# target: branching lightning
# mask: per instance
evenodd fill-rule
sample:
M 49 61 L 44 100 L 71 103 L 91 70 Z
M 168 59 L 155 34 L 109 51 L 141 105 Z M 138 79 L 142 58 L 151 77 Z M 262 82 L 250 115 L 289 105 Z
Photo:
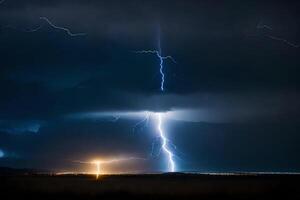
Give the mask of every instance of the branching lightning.
M 154 154 L 154 151 L 156 147 L 155 147 L 158 142 L 159 139 L 160 143 L 160 149 L 158 150 L 158 154 L 154 157 L 158 157 L 162 151 L 164 152 L 167 157 L 168 161 L 168 171 L 173 173 L 176 169 L 176 165 L 174 159 L 175 156 L 171 149 L 177 149 L 177 148 L 166 136 L 164 132 L 162 127 L 163 119 L 163 113 L 156 113 L 146 112 L 144 118 L 134 125 L 134 133 L 137 128 L 138 128 L 142 129 L 148 125 L 150 119 L 153 117 L 156 121 L 157 130 L 159 134 L 158 134 L 157 138 L 153 141 L 151 149 L 151 158 Z
M 257 29 L 266 29 L 273 30 L 273 28 L 267 25 L 260 22 L 257 26 Z
M 156 114 L 158 122 L 157 127 L 160 137 L 162 141 L 162 150 L 164 151 L 168 158 L 168 164 L 170 173 L 171 172 L 175 172 L 176 168 L 176 166 L 174 160 L 174 155 L 169 147 L 169 141 L 165 135 L 165 134 L 162 128 L 163 117 L 161 113 L 158 113 Z
M 146 127 L 148 126 L 149 122 L 149 121 L 151 114 L 150 112 L 146 112 L 145 115 L 145 117 L 141 120 L 136 123 L 133 128 L 133 133 L 135 133 L 137 129 L 141 129 L 142 130 Z
M 49 24 L 49 25 L 55 29 L 57 29 L 65 31 L 68 35 L 73 37 L 78 36 L 84 36 L 87 34 L 85 33 L 72 33 L 69 29 L 64 27 L 60 27 L 52 23 L 48 18 L 44 17 L 40 17 L 41 20 L 43 20 Z
M 291 42 L 286 39 L 274 36 L 275 35 L 266 34 L 268 35 L 264 35 L 270 39 L 277 41 L 278 41 L 282 42 L 292 47 L 297 48 L 300 46 L 296 44 Z M 259 29 L 268 29 L 269 31 L 273 31 L 273 28 L 272 27 L 265 24 L 259 23 L 256 28 Z
M 157 127 L 159 134 L 158 138 L 159 138 L 161 142 L 161 146 L 158 155 L 162 151 L 164 152 L 168 159 L 168 171 L 173 172 L 175 172 L 176 168 L 175 162 L 174 159 L 174 155 L 172 151 L 172 148 L 170 148 L 171 144 L 176 150 L 176 146 L 171 143 L 165 135 L 165 134 L 162 128 L 163 114 L 161 113 L 155 113 L 155 117 L 156 117 L 158 122 Z M 164 92 L 165 88 L 165 80 L 164 65 L 164 61 L 166 60 L 170 60 L 174 63 L 176 63 L 175 59 L 171 56 L 164 56 L 163 57 L 161 47 L 160 38 L 159 36 L 158 49 L 159 50 L 148 50 L 134 51 L 135 53 L 144 54 L 154 54 L 159 59 L 160 63 L 159 62 L 160 67 L 159 70 L 161 77 L 160 89 L 163 93 Z M 149 119 L 149 115 L 147 115 L 143 120 L 137 123 L 134 129 L 142 124 L 147 122 L 148 124 Z M 155 140 L 152 144 L 151 152 L 151 156 L 153 156 L 154 151 L 156 142 Z
M 176 154 L 180 153 L 177 148 L 167 137 L 165 131 L 163 130 L 163 126 L 167 121 L 167 119 L 174 117 L 179 114 L 176 113 L 178 112 L 170 111 L 164 113 L 160 112 L 145 111 L 131 112 L 117 112 L 106 112 L 78 113 L 67 117 L 75 117 L 75 119 L 80 119 L 89 118 L 93 119 L 98 118 L 102 119 L 103 118 L 111 117 L 114 119 L 106 120 L 104 121 L 109 122 L 116 122 L 120 119 L 126 119 L 137 120 L 133 127 L 133 132 L 135 133 L 142 130 L 147 127 L 151 123 L 155 128 L 155 136 L 152 143 L 150 155 L 151 158 L 158 158 L 162 154 L 167 157 L 168 162 L 168 166 L 167 170 L 170 172 L 173 172 L 177 170 L 175 158 L 178 158 Z M 82 163 L 89 163 L 91 162 L 86 162 L 76 161 Z M 103 163 L 107 163 L 107 161 L 100 161 Z M 133 159 L 138 159 L 136 158 L 130 158 Z
M 31 33 L 35 32 L 39 30 L 44 26 L 42 25 L 40 25 L 35 28 L 31 29 L 22 29 L 9 25 L 5 26 L 4 28 L 14 29 L 13 30 L 24 32 L 27 33 Z
M 176 63 L 175 59 L 171 56 L 162 56 L 161 51 L 155 50 L 143 50 L 139 51 L 135 51 L 135 53 L 148 54 L 153 54 L 157 56 L 159 58 L 160 62 L 160 69 L 161 79 L 161 83 L 160 90 L 163 91 L 164 91 L 165 87 L 164 86 L 165 82 L 164 65 L 164 61 L 168 59 L 172 61 L 174 63 Z
M 88 34 L 84 33 L 72 33 L 68 28 L 62 27 L 57 26 L 51 22 L 48 18 L 44 17 L 40 17 L 40 20 L 43 20 L 53 28 L 56 29 L 64 31 L 70 36 L 74 37 L 79 36 L 84 36 Z M 38 31 L 43 27 L 43 24 L 40 25 L 35 28 L 31 29 L 21 29 L 14 26 L 8 25 L 3 27 L 8 28 L 23 32 L 30 33 Z M 0 4 L 5 1 L 3 0 Z
M 161 142 L 161 146 L 159 151 L 158 156 L 162 150 L 166 155 L 168 159 L 168 171 L 173 172 L 175 172 L 176 168 L 176 165 L 174 159 L 174 155 L 171 148 L 170 149 L 170 145 L 176 149 L 176 146 L 169 141 L 165 135 L 165 134 L 162 128 L 163 114 L 161 113 L 154 113 L 156 118 L 158 122 L 157 127 L 159 134 L 158 138 L 159 138 Z M 147 50 L 135 51 L 135 53 L 144 54 L 152 54 L 156 55 L 160 62 L 160 70 L 161 80 L 160 89 L 163 93 L 165 89 L 164 84 L 165 86 L 165 84 L 164 61 L 169 59 L 170 60 L 174 63 L 176 63 L 175 59 L 171 56 L 163 56 L 161 52 L 160 40 L 159 38 L 158 49 L 160 50 Z M 134 130 L 139 126 L 143 124 L 148 124 L 150 114 L 147 113 L 144 119 L 137 123 L 135 126 Z M 153 156 L 154 151 L 156 142 L 155 140 L 152 144 L 151 152 L 151 156 Z
M 273 36 L 272 35 L 268 35 L 269 38 L 273 40 L 280 41 L 287 44 L 288 45 L 294 47 L 294 48 L 298 48 L 300 46 L 298 45 L 297 45 L 293 43 L 292 43 L 289 41 L 285 39 Z

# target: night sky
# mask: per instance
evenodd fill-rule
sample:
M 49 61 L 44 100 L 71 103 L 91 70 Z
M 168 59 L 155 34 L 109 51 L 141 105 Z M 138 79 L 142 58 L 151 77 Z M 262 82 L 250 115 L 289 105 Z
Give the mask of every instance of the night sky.
M 152 112 L 175 113 L 172 117 L 164 119 L 163 128 L 170 142 L 174 144 L 169 146 L 176 156 L 177 171 L 221 172 L 238 171 L 249 171 L 300 172 L 300 134 L 300 75 L 300 26 L 299 1 L 226 1 L 174 0 L 170 1 L 112 0 L 108 1 L 100 0 L 58 0 L 4 0 L 0 6 L 0 166 L 19 168 L 47 169 L 59 171 L 86 171 L 90 166 L 74 161 L 88 161 L 95 158 L 136 157 L 143 159 L 107 166 L 107 172 L 149 172 L 168 171 L 166 156 L 160 149 L 161 142 L 157 136 L 156 119 L 150 116 L 149 122 L 133 127 L 144 119 L 138 113 Z M 163 56 L 171 56 L 177 61 L 164 60 L 165 90 L 160 90 L 161 76 L 159 70 L 159 59 L 153 54 L 135 53 L 141 50 L 158 50 L 159 40 Z M 66 28 L 71 32 L 53 27 L 40 17 L 45 17 L 57 26 Z

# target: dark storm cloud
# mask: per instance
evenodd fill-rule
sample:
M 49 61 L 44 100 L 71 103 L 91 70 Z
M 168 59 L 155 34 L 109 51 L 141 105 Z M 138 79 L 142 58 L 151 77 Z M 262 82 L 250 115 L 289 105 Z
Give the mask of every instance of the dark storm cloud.
M 297 101 L 300 95 L 292 91 L 283 93 L 279 92 L 278 93 L 272 92 L 266 94 L 258 92 L 255 92 L 234 94 L 224 93 L 218 93 L 196 94 L 181 96 L 181 95 L 151 96 L 143 98 L 128 96 L 129 101 L 140 101 L 132 105 L 126 104 L 116 109 L 112 106 L 100 109 L 93 109 L 85 111 L 77 112 L 66 115 L 67 118 L 74 118 L 96 120 L 101 120 L 111 121 L 117 117 L 124 119 L 132 118 L 141 111 L 160 112 L 165 112 L 171 114 L 168 118 L 179 121 L 188 122 L 228 123 L 242 123 L 265 122 L 298 122 L 300 117 L 299 113 L 300 105 Z
M 127 55 L 132 50 L 148 48 L 156 48 L 157 30 L 157 24 L 161 23 L 163 47 L 166 53 L 178 58 L 178 66 L 171 66 L 166 69 L 171 69 L 168 77 L 169 91 L 174 92 L 219 89 L 241 89 L 257 86 L 272 87 L 274 83 L 279 88 L 278 79 L 282 74 L 282 66 L 287 62 L 291 63 L 284 72 L 293 75 L 299 62 L 294 54 L 298 51 L 263 37 L 263 30 L 256 30 L 257 24 L 262 20 L 272 23 L 278 33 L 297 42 L 296 34 L 299 25 L 289 22 L 297 20 L 293 8 L 294 3 L 283 5 L 279 3 L 275 4 L 261 3 L 232 4 L 200 2 L 166 1 L 161 3 L 157 1 L 142 3 L 138 1 L 123 2 L 119 1 L 105 2 L 87 1 L 62 1 L 43 3 L 36 1 L 27 1 L 21 4 L 12 1 L 7 5 L 8 9 L 2 8 L 3 24 L 15 24 L 19 26 L 28 28 L 45 23 L 38 18 L 47 15 L 54 23 L 71 28 L 73 31 L 86 32 L 89 38 L 77 39 L 71 41 L 67 40 L 64 32 L 60 32 L 60 36 L 49 38 L 48 32 L 58 32 L 46 26 L 41 31 L 42 33 L 31 35 L 20 33 L 16 37 L 29 42 L 22 45 L 28 50 L 27 46 L 32 46 L 27 54 L 20 50 L 25 59 L 13 64 L 24 66 L 29 69 L 33 67 L 37 68 L 41 65 L 52 73 L 63 73 L 55 70 L 55 68 L 62 68 L 61 65 L 72 67 L 71 74 L 76 73 L 76 69 L 85 65 L 90 74 L 94 71 L 92 66 L 112 68 L 111 65 L 120 65 L 119 68 L 131 69 L 127 75 L 129 81 L 141 74 L 140 66 L 149 61 L 154 63 L 151 56 L 140 56 L 144 59 L 140 59 L 135 55 Z M 278 19 L 276 11 L 281 5 L 288 10 L 279 14 L 286 16 Z M 37 53 L 41 45 L 47 47 L 47 51 Z M 128 85 L 127 90 L 135 89 L 138 84 Z M 29 58 L 36 54 L 35 63 Z M 122 85 L 118 80 L 114 80 L 115 84 Z M 7 44 L 12 50 L 18 48 Z M 156 75 L 152 69 L 150 77 Z M 100 42 L 107 39 L 111 41 L 106 43 Z M 77 83 L 83 79 L 77 78 Z M 271 9 L 275 11 L 264 12 Z M 4 34 L 9 30 L 3 30 Z M 296 81 L 296 77 L 290 77 Z M 85 79 L 90 78 L 87 74 Z M 257 35 L 255 37 L 247 35 Z M 126 59 L 122 55 L 126 54 Z
M 262 20 L 274 26 L 275 35 L 293 40 L 298 41 L 296 33 L 298 29 L 297 23 L 290 23 L 291 19 L 297 20 L 297 16 L 293 8 L 295 3 L 288 4 L 276 3 L 240 3 L 232 4 L 189 1 L 167 1 L 160 3 L 156 1 L 147 2 L 133 1 L 128 2 L 118 1 L 106 2 L 100 1 L 66 1 L 48 2 L 28 1 L 20 4 L 11 0 L 6 7 L 1 7 L 2 23 L 22 28 L 31 28 L 41 24 L 45 25 L 40 31 L 30 34 L 8 30 L 2 27 L 3 41 L 7 49 L 2 49 L 1 54 L 5 56 L 5 63 L 11 69 L 3 73 L 14 79 L 37 80 L 41 79 L 52 86 L 73 86 L 83 81 L 97 78 L 131 92 L 155 92 L 159 79 L 156 67 L 157 61 L 154 56 L 142 55 L 135 55 L 130 51 L 135 50 L 156 48 L 157 38 L 157 27 L 160 23 L 164 53 L 172 55 L 179 61 L 177 65 L 167 64 L 167 91 L 174 93 L 179 93 L 218 90 L 241 90 L 262 87 L 268 89 L 286 87 L 299 87 L 297 76 L 299 61 L 297 57 L 298 50 L 264 37 L 264 30 L 256 30 L 257 25 Z M 54 30 L 38 18 L 45 15 L 57 25 L 68 27 L 75 32 L 85 32 L 89 36 L 81 38 L 68 38 L 65 32 Z M 140 78 L 146 75 L 148 79 L 141 82 Z M 279 14 L 275 11 L 284 8 Z M 20 59 L 13 58 L 18 55 Z
M 297 146 L 300 114 L 299 79 L 299 49 L 267 37 L 271 35 L 299 44 L 299 25 L 298 2 L 244 1 L 142 1 L 135 0 L 125 1 L 118 0 L 104 1 L 71 1 L 7 0 L 0 5 L 0 121 L 0 149 L 9 155 L 16 155 L 1 160 L 1 165 L 37 167 L 47 168 L 47 166 L 62 168 L 70 163 L 64 159 L 75 159 L 98 155 L 118 155 L 122 153 L 148 155 L 155 130 L 150 127 L 146 132 L 135 137 L 129 136 L 135 121 L 121 118 L 119 123 L 107 123 L 96 119 L 88 120 L 66 120 L 65 116 L 94 112 L 117 111 L 188 111 L 186 115 L 182 115 L 172 120 L 166 127 L 173 142 L 184 152 L 190 156 L 182 169 L 217 169 L 220 165 L 227 169 L 238 169 L 240 164 L 235 161 L 241 159 L 243 169 L 265 169 L 266 165 L 273 169 L 295 169 L 300 164 L 294 156 L 298 150 Z M 132 51 L 157 48 L 159 28 L 163 53 L 175 57 L 177 65 L 167 61 L 165 66 L 166 82 L 166 94 L 159 91 L 160 82 L 159 62 L 154 55 L 136 54 Z M 39 17 L 47 17 L 57 26 L 65 27 L 76 33 L 86 33 L 86 36 L 72 37 L 64 31 L 54 29 Z M 271 26 L 273 30 L 256 28 L 261 23 Z M 42 124 L 37 134 L 30 130 L 38 124 Z M 254 145 L 257 145 L 262 155 L 256 158 Z M 156 164 L 149 162 L 149 168 L 160 169 Z M 43 27 L 35 32 L 27 32 L 40 26 Z M 270 162 L 264 161 L 264 157 L 270 157 Z M 278 156 L 272 155 L 271 148 Z M 234 155 L 231 152 L 241 152 Z
M 202 96 L 210 95 L 209 101 L 215 102 L 217 109 L 226 110 L 222 102 L 231 97 L 236 110 L 249 104 L 246 97 L 257 98 L 251 106 L 255 112 L 260 112 L 258 101 L 268 101 L 267 96 L 279 96 L 299 89 L 298 72 L 299 60 L 297 55 L 299 51 L 277 41 L 271 41 L 264 37 L 266 30 L 257 30 L 257 24 L 262 22 L 274 27 L 274 32 L 297 42 L 295 33 L 298 28 L 296 22 L 295 3 L 286 4 L 279 2 L 220 3 L 192 1 L 187 2 L 179 1 L 149 1 L 145 2 L 135 1 L 126 2 L 122 1 L 24 1 L 20 2 L 12 0 L 1 5 L 0 20 L 2 25 L 0 54 L 3 55 L 1 73 L 4 99 L 2 99 L 3 117 L 29 118 L 33 119 L 54 117 L 77 112 L 109 110 L 169 110 L 173 108 L 192 107 L 190 102 L 196 102 L 193 107 L 204 107 L 206 102 L 201 101 Z M 157 29 L 160 24 L 162 45 L 165 53 L 176 58 L 177 65 L 167 62 L 165 68 L 167 93 L 174 95 L 175 99 L 159 96 L 160 77 L 158 70 L 158 61 L 155 56 L 135 54 L 133 50 L 157 48 Z M 68 28 L 74 32 L 86 32 L 87 36 L 74 38 L 62 31 L 54 29 L 42 20 L 41 16 L 47 16 L 54 24 Z M 18 30 L 34 28 L 43 25 L 41 29 L 32 33 L 26 33 Z M 276 106 L 290 104 L 295 98 L 286 98 Z M 177 102 L 176 98 L 182 98 L 185 104 Z M 149 97 L 157 99 L 149 103 L 146 101 Z M 243 94 L 245 90 L 249 90 L 249 95 Z M 17 29 L 6 28 L 7 24 Z M 257 90 L 265 95 L 255 94 Z M 193 94 L 198 94 L 196 99 Z
M 17 158 L 12 156 L 7 158 L 8 163 L 13 163 L 17 164 L 25 161 L 25 163 L 29 162 L 27 166 L 32 166 L 32 162 L 40 168 L 47 168 L 50 162 L 52 167 L 61 169 L 67 166 L 76 167 L 83 169 L 86 165 L 80 166 L 72 161 L 78 160 L 89 161 L 96 158 L 108 158 L 124 156 L 132 156 L 149 158 L 148 162 L 157 162 L 161 159 L 150 158 L 151 146 L 154 136 L 151 129 L 142 133 L 144 134 L 134 135 L 133 136 L 132 129 L 135 122 L 131 121 L 123 120 L 117 123 L 107 123 L 99 121 L 65 121 L 61 122 L 57 121 L 55 123 L 47 125 L 41 128 L 38 134 L 31 133 L 14 135 L 6 133 L 0 133 L 0 147 L 7 152 L 13 152 L 18 156 Z M 125 131 L 120 133 L 120 128 Z

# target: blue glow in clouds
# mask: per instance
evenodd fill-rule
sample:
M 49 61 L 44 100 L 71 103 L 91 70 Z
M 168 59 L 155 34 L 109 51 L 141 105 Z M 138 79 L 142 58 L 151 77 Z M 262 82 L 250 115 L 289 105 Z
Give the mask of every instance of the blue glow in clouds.
M 0 158 L 4 157 L 5 154 L 4 153 L 0 148 Z

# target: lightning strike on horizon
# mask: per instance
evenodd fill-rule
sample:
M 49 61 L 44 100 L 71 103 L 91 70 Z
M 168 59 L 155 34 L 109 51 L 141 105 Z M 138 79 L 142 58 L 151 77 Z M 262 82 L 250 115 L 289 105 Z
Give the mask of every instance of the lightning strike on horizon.
M 149 111 L 141 111 L 137 112 L 113 112 L 93 113 L 77 114 L 72 117 L 81 119 L 84 118 L 91 118 L 114 117 L 108 122 L 115 122 L 122 118 L 135 119 L 139 120 L 134 124 L 133 129 L 133 133 L 142 130 L 148 126 L 150 122 L 154 124 L 157 128 L 159 119 L 161 120 L 159 126 L 160 128 L 155 129 L 158 134 L 156 134 L 153 140 L 149 154 L 150 155 L 146 157 L 158 158 L 163 152 L 167 157 L 169 166 L 168 171 L 172 172 L 176 170 L 176 164 L 174 158 L 180 158 L 173 152 L 179 153 L 183 155 L 177 148 L 165 135 L 162 128 L 162 123 L 165 123 L 166 123 L 166 119 L 179 114 L 179 113 L 172 111 L 165 112 L 165 113 Z M 164 118 L 164 122 L 161 119 Z
M 160 62 L 160 71 L 159 69 L 161 76 L 161 83 L 160 90 L 163 92 L 165 89 L 164 85 L 165 83 L 164 65 L 164 60 L 170 59 L 168 60 L 170 60 L 174 63 L 176 63 L 175 59 L 171 56 L 162 56 L 161 51 L 162 50 L 157 51 L 159 50 L 143 50 L 139 51 L 135 51 L 135 53 L 148 54 L 154 54 L 159 58 Z
M 175 172 L 176 168 L 174 159 L 174 155 L 170 147 L 168 146 L 171 144 L 168 139 L 167 139 L 161 126 L 162 126 L 162 114 L 160 113 L 155 113 L 156 118 L 157 116 L 158 123 L 158 127 L 157 127 L 159 134 L 159 136 L 158 136 L 162 143 L 159 151 L 158 154 L 159 155 L 161 151 L 164 151 L 166 155 L 168 158 L 168 171 L 173 172 Z M 164 65 L 164 61 L 170 59 L 173 63 L 177 64 L 176 63 L 175 59 L 171 56 L 164 56 L 163 57 L 161 48 L 160 33 L 159 35 L 158 46 L 158 50 L 145 50 L 135 51 L 135 53 L 146 54 L 152 54 L 156 55 L 160 62 L 159 64 L 160 66 L 159 71 L 161 76 L 161 80 L 160 87 L 161 92 L 164 92 L 165 88 L 165 80 Z M 150 155 L 153 156 L 154 149 L 155 147 L 156 141 L 152 142 L 151 153 Z M 147 122 L 149 120 L 149 116 L 145 118 L 147 119 Z M 145 120 L 142 121 L 137 124 L 145 122 Z M 175 148 L 176 150 L 176 146 L 172 144 Z
M 151 147 L 151 151 L 150 156 L 153 157 L 159 157 L 162 151 L 162 145 L 157 152 L 158 153 L 154 153 L 155 151 L 155 147 L 158 142 L 162 140 L 160 134 L 153 142 Z M 168 144 L 173 147 L 171 148 L 173 149 L 177 151 L 178 151 L 177 148 L 178 147 L 174 144 L 169 140 L 168 139 Z
M 91 164 L 96 166 L 96 170 L 94 174 L 96 175 L 96 179 L 98 179 L 101 173 L 101 165 L 110 164 L 120 162 L 124 162 L 132 160 L 146 160 L 145 158 L 135 157 L 128 157 L 126 158 L 119 158 L 107 160 L 94 160 L 89 162 L 83 161 L 74 161 L 72 162 L 83 164 Z
M 170 149 L 168 144 L 169 142 L 168 138 L 166 137 L 164 132 L 162 128 L 162 123 L 163 121 L 161 112 L 156 114 L 158 120 L 157 129 L 159 133 L 160 137 L 162 140 L 162 150 L 164 151 L 168 158 L 168 165 L 169 169 L 167 169 L 171 172 L 175 172 L 176 168 L 175 162 L 174 159 L 174 155 Z
M 91 162 L 92 164 L 96 165 L 96 179 L 98 179 L 100 174 L 100 161 L 96 161 L 98 160 Z
M 162 128 L 163 118 L 163 113 L 157 113 L 146 111 L 142 120 L 139 121 L 134 125 L 133 130 L 134 134 L 138 128 L 139 129 L 143 130 L 144 128 L 148 126 L 150 119 L 155 119 L 158 124 L 157 125 L 157 130 L 159 134 L 157 136 L 151 147 L 151 151 L 150 156 L 153 157 L 154 153 L 155 148 L 156 150 L 156 144 L 158 144 L 158 139 L 160 142 L 160 147 L 156 156 L 154 157 L 159 157 L 159 156 L 163 151 L 167 157 L 168 161 L 168 171 L 171 172 L 175 172 L 176 170 L 176 164 L 174 160 L 175 155 L 172 151 L 173 149 L 177 151 L 177 147 L 167 138 Z M 121 159 L 117 159 L 115 160 L 105 161 L 101 161 L 101 164 L 104 163 L 119 162 L 120 160 Z M 116 121 L 119 120 L 120 116 L 116 116 Z M 140 158 L 129 158 L 130 159 L 142 159 Z M 129 159 L 127 158 L 124 160 L 128 160 Z
M 87 34 L 85 33 L 72 33 L 69 29 L 64 27 L 60 27 L 52 23 L 48 18 L 44 17 L 40 17 L 40 19 L 46 21 L 49 25 L 55 29 L 57 29 L 65 31 L 68 35 L 73 37 L 80 36 L 84 36 Z

